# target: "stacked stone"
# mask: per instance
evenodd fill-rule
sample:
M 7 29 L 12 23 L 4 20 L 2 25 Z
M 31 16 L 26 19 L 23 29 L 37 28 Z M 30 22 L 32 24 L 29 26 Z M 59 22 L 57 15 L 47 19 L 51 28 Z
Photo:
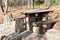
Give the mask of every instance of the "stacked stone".
M 46 39 L 49 40 L 60 40 L 60 22 L 57 22 L 53 27 L 53 29 L 48 30 L 45 34 Z
M 2 36 L 8 36 L 10 34 L 15 32 L 15 21 L 11 21 L 11 13 L 10 15 L 9 13 L 5 15 L 4 18 L 4 23 L 0 25 L 0 40 Z
M 4 24 L 7 25 L 11 24 L 11 13 L 7 13 L 4 17 Z

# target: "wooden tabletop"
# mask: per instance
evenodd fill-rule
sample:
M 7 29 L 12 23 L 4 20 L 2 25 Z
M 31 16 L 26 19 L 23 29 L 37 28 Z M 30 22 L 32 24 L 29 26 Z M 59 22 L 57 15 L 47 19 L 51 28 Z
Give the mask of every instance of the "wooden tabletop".
M 46 9 L 42 10 L 36 10 L 32 9 L 34 10 L 21 10 L 21 13 L 26 14 L 38 13 L 49 12 L 54 12 L 51 10 Z

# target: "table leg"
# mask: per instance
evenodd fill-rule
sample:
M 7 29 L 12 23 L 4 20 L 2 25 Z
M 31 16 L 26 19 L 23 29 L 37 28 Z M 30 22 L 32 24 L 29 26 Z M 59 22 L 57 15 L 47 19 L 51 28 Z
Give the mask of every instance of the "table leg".
M 26 28 L 29 32 L 30 31 L 29 22 L 29 15 L 27 15 L 26 18 Z
M 16 33 L 20 33 L 24 31 L 23 25 L 24 23 L 23 19 L 17 18 L 16 21 L 15 25 L 16 23 L 15 28 Z
M 32 22 L 35 21 L 35 17 L 34 16 L 32 17 L 31 15 L 27 15 L 26 17 L 26 21 L 27 23 L 26 24 L 27 28 L 26 26 L 27 30 L 33 30 L 33 27 Z
M 48 19 L 48 14 L 44 14 L 42 20 L 43 21 L 47 21 Z M 44 27 L 45 31 L 46 32 L 48 28 L 49 25 L 41 25 Z

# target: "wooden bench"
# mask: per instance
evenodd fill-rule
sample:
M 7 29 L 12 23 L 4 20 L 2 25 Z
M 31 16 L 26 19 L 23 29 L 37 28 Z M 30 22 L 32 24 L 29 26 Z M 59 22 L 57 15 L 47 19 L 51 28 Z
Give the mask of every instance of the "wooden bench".
M 48 15 L 51 11 L 52 12 L 54 11 L 46 9 L 44 10 L 38 10 L 32 9 L 34 10 L 20 10 L 22 11 L 20 12 L 26 16 L 26 23 L 27 21 L 26 26 L 27 30 L 32 30 L 32 25 L 33 27 L 32 23 L 36 21 L 41 21 L 45 18 L 47 21 L 48 19 Z

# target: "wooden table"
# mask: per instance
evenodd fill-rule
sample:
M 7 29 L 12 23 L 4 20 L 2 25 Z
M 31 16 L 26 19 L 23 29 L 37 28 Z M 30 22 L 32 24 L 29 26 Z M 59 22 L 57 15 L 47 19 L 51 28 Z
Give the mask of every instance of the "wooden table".
M 32 22 L 41 21 L 45 21 L 43 19 L 44 17 L 47 21 L 48 19 L 48 13 L 50 12 L 54 12 L 51 10 L 46 10 L 48 9 L 44 10 L 23 10 L 20 12 L 26 16 L 26 22 L 27 30 L 32 30 Z

